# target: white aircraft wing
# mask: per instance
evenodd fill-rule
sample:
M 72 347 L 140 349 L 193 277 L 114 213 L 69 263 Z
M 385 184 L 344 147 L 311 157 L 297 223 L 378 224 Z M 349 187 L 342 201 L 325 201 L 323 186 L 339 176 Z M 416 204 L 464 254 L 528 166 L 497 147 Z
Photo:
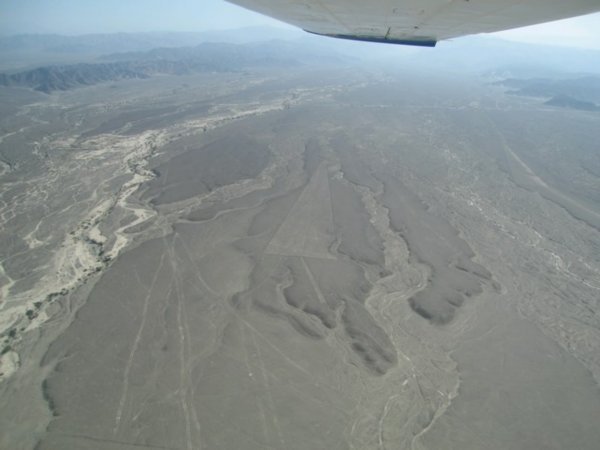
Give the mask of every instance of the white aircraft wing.
M 440 40 L 471 34 L 497 31 L 545 22 L 600 11 L 600 0 L 227 0 L 233 3 L 294 25 L 312 33 L 334 37 L 368 41 L 427 46 L 433 46 Z

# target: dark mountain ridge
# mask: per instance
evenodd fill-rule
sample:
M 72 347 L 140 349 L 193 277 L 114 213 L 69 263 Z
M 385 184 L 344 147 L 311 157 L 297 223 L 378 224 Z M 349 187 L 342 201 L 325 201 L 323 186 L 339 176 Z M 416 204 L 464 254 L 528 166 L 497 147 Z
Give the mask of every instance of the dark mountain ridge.
M 600 111 L 600 106 L 598 106 L 592 102 L 579 100 L 564 94 L 560 94 L 553 97 L 549 100 L 544 103 L 551 106 L 563 107 L 572 109 L 576 109 L 586 111 Z

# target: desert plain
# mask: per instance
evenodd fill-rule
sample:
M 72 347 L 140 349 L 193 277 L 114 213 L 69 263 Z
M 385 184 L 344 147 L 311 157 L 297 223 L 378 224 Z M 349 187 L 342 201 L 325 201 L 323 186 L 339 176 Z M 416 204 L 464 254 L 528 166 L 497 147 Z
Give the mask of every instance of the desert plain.
M 597 113 L 554 108 L 475 78 L 397 70 L 302 69 L 155 77 L 144 80 L 123 80 L 49 95 L 18 88 L 0 89 L 2 166 L 0 199 L 2 375 L 0 386 L 0 447 L 10 449 L 505 449 L 596 449 L 600 440 L 600 302 L 600 117 Z

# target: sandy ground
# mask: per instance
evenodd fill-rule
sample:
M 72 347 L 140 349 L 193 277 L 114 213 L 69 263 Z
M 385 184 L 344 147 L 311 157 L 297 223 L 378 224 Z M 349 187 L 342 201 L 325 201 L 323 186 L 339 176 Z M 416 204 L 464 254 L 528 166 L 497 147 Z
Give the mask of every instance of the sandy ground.
M 1 210 L 3 233 L 1 328 L 5 345 L 0 392 L 1 447 L 20 449 L 172 449 L 465 449 L 596 448 L 600 435 L 595 418 L 600 417 L 599 305 L 600 271 L 598 230 L 560 202 L 566 198 L 578 203 L 571 193 L 545 197 L 524 185 L 523 173 L 537 186 L 560 193 L 560 183 L 551 185 L 508 139 L 488 138 L 519 133 L 494 117 L 538 108 L 477 86 L 476 82 L 432 80 L 424 91 L 419 76 L 350 73 L 343 79 L 332 73 L 284 75 L 278 80 L 264 76 L 230 75 L 230 80 L 209 76 L 128 82 L 41 98 L 23 98 L 25 115 L 7 118 L 4 135 Z M 20 157 L 7 146 L 22 146 L 32 156 Z M 598 214 L 588 202 L 580 200 L 590 216 Z M 600 120 L 585 116 L 591 128 Z

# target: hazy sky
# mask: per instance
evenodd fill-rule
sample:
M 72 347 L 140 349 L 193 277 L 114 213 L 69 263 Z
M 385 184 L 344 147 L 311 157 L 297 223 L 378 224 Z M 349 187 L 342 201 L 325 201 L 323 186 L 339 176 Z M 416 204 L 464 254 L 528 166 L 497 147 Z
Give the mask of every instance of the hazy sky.
M 196 31 L 214 29 L 224 29 L 258 25 L 287 26 L 274 20 L 229 4 L 222 0 L 0 0 L 0 33 L 5 34 L 32 33 L 49 33 L 72 34 L 149 31 Z M 500 33 L 500 37 L 521 41 L 596 48 L 600 48 L 600 14 L 593 15 Z
M 281 23 L 256 13 L 251 12 L 221 0 L 0 0 L 0 29 L 3 34 L 28 33 L 51 33 L 72 34 L 153 31 L 196 31 L 212 29 L 224 29 L 258 25 L 281 25 Z

